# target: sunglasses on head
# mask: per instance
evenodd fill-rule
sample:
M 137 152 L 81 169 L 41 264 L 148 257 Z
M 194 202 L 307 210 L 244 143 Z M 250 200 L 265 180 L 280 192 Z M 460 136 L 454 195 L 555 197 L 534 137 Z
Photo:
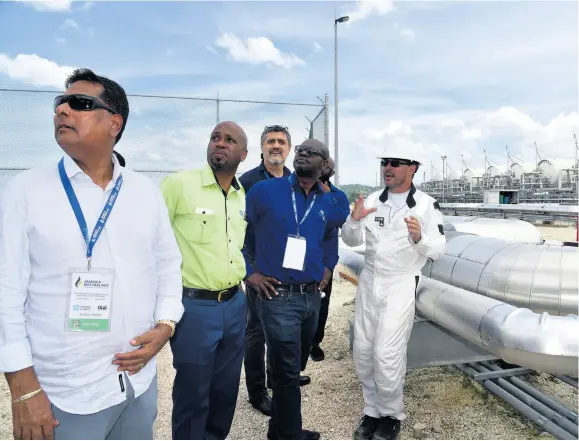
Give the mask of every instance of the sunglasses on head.
M 57 96 L 54 100 L 54 104 L 53 106 L 55 113 L 58 106 L 62 104 L 67 103 L 71 109 L 78 111 L 91 111 L 97 109 L 104 109 L 114 114 L 119 113 L 115 111 L 110 107 L 95 97 L 82 94 L 72 94 L 70 95 L 63 95 Z
M 313 147 L 307 146 L 297 145 L 294 150 L 296 154 L 300 155 L 302 154 L 308 157 L 315 155 L 322 157 L 324 159 L 326 159 L 323 154 L 322 152 L 321 152 L 317 149 Z
M 381 165 L 384 167 L 391 163 L 392 167 L 396 168 L 402 165 L 412 165 L 412 161 L 407 160 L 403 159 L 386 158 L 382 158 L 384 159 L 381 159 Z
M 276 132 L 289 131 L 289 129 L 287 127 L 279 125 L 274 125 L 268 126 L 270 125 L 266 126 L 265 125 L 264 131 L 267 132 Z

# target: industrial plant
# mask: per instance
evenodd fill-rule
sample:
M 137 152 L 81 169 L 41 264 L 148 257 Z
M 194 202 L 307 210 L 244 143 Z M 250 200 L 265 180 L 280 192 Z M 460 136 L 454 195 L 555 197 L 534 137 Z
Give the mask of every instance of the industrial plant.
M 460 177 L 454 177 L 458 173 L 449 173 L 445 155 L 441 157 L 443 166 L 442 179 L 432 179 L 420 185 L 420 189 L 442 203 L 526 204 L 547 204 L 578 205 L 579 164 L 577 139 L 575 135 L 575 152 L 573 165 L 569 168 L 560 168 L 555 165 L 554 161 L 543 159 L 535 142 L 535 164 L 533 170 L 526 170 L 519 159 L 512 155 L 506 149 L 507 171 L 502 174 L 485 153 L 485 172 L 480 176 L 475 176 L 471 169 L 461 157 L 462 168 Z M 435 176 L 433 167 L 431 163 L 431 176 Z

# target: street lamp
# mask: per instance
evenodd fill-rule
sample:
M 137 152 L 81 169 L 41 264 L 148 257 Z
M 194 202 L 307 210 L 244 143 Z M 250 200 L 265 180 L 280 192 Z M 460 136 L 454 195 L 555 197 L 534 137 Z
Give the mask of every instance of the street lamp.
M 339 157 L 338 148 L 338 50 L 337 27 L 338 23 L 343 23 L 349 21 L 349 16 L 343 16 L 335 20 L 334 24 L 335 38 L 335 67 L 334 71 L 335 77 L 335 106 L 334 110 L 335 116 L 335 133 L 334 146 L 335 152 L 334 156 L 335 168 L 335 185 L 338 186 L 339 184 L 339 164 L 338 155 Z

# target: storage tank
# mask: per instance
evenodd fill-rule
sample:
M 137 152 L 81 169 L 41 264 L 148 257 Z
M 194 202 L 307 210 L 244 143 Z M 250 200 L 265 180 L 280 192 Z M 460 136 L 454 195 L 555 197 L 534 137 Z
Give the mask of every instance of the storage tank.
M 495 176 L 499 175 L 499 172 L 497 168 L 493 166 L 489 166 L 486 172 L 488 176 Z
M 538 169 L 542 172 L 543 178 L 547 178 L 552 186 L 558 183 L 560 173 L 561 173 L 559 169 L 552 164 L 549 160 L 541 160 L 538 164 Z
M 470 169 L 466 169 L 464 172 L 464 176 L 466 180 L 469 184 L 472 184 L 472 179 L 474 175 L 472 171 Z
M 510 170 L 512 174 L 515 179 L 520 179 L 523 173 L 525 173 L 525 171 L 523 167 L 519 164 L 518 163 L 514 163 L 510 166 Z

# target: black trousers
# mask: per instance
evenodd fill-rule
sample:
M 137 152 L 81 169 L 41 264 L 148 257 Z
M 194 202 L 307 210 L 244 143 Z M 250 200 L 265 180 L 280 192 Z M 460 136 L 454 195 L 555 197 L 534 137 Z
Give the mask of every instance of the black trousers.
M 324 338 L 324 331 L 328 316 L 330 299 L 332 291 L 333 279 L 333 274 L 332 274 L 329 281 L 327 286 L 324 291 L 326 293 L 325 297 L 321 299 L 321 305 L 319 314 L 318 325 L 316 333 L 312 342 L 313 346 L 319 346 Z

